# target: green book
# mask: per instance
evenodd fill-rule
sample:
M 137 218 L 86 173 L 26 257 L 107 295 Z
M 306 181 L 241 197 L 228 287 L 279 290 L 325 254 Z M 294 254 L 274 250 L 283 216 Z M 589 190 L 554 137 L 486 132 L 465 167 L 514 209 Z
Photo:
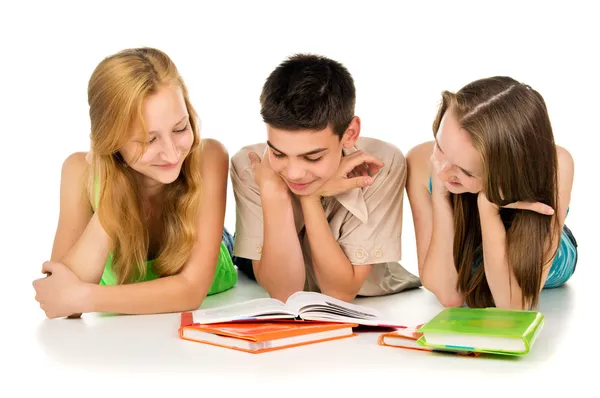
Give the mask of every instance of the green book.
M 538 311 L 510 310 L 495 308 L 475 308 L 459 307 L 457 308 L 446 308 L 428 322 L 421 326 L 416 332 L 424 334 L 416 341 L 420 345 L 426 347 L 459 351 L 466 351 L 518 356 L 522 356 L 529 353 L 544 324 L 544 316 Z

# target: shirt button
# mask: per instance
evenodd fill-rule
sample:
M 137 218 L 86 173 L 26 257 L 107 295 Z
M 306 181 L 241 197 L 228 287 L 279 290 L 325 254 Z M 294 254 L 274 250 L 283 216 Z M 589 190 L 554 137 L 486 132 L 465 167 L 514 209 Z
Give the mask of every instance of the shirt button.
M 362 259 L 364 256 L 364 252 L 361 250 L 357 250 L 356 254 L 357 258 Z
M 262 252 L 262 247 L 261 245 L 257 245 L 256 248 L 257 253 L 261 254 Z
M 378 258 L 380 258 L 382 256 L 382 252 L 381 249 L 377 249 L 375 253 L 375 257 Z

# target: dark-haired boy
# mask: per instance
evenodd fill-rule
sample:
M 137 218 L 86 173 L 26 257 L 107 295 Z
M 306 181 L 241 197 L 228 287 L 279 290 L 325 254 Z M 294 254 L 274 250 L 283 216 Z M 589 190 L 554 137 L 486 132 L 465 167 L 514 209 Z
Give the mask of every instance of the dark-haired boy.
M 360 118 L 354 115 L 355 93 L 353 78 L 343 65 L 325 57 L 308 54 L 299 54 L 285 60 L 267 78 L 260 98 L 262 117 L 267 126 L 268 143 L 246 146 L 232 157 L 231 175 L 236 204 L 235 261 L 241 271 L 257 281 L 273 297 L 284 301 L 293 293 L 301 290 L 318 291 L 345 301 L 351 301 L 357 296 L 375 296 L 389 294 L 420 286 L 420 280 L 400 266 L 403 198 L 406 178 L 406 161 L 401 151 L 391 144 L 376 139 L 360 137 Z

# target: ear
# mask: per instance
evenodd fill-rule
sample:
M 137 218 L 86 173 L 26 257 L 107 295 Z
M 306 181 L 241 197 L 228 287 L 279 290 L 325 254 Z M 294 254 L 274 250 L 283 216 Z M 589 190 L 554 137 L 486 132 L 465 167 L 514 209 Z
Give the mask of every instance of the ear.
M 351 121 L 342 137 L 341 141 L 344 148 L 350 148 L 354 146 L 360 135 L 360 119 L 358 116 L 354 116 Z

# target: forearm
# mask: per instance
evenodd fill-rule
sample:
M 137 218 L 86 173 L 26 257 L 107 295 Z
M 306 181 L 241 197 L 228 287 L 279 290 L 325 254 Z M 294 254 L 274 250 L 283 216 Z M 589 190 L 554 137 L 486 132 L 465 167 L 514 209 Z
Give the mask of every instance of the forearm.
M 92 218 L 81 236 L 78 240 L 69 250 L 66 255 L 59 259 L 55 260 L 64 264 L 82 281 L 88 283 L 97 284 L 101 279 L 105 264 L 111 249 L 111 244 L 109 236 L 105 232 L 95 214 Z
M 360 287 L 355 278 L 354 268 L 332 234 L 326 216 L 319 199 L 305 197 L 302 201 L 302 208 L 305 222 L 305 226 L 311 250 L 311 256 L 316 278 L 321 290 L 325 294 L 347 301 L 353 298 Z
M 486 278 L 496 306 L 500 308 L 522 309 L 522 293 L 511 267 L 509 266 L 506 251 L 506 231 L 497 209 L 479 204 L 479 210 L 482 234 L 483 257 L 484 267 Z
M 121 285 L 109 286 L 88 284 L 88 299 L 82 312 L 103 312 L 125 314 L 148 314 L 177 312 L 195 310 L 200 306 L 210 287 L 210 281 L 206 281 L 201 288 L 196 287 L 191 284 L 181 275 L 174 275 L 150 281 Z
M 453 210 L 449 201 L 446 197 L 439 195 L 432 195 L 432 233 L 430 243 L 425 258 L 421 275 L 422 282 L 425 287 L 436 295 L 441 302 L 449 305 L 462 303 L 462 298 L 457 289 L 458 274 L 455 266 L 453 253 L 454 231 Z
M 273 196 L 266 195 L 261 198 L 263 210 L 264 229 L 263 244 L 261 258 L 254 270 L 257 280 L 266 291 L 274 298 L 285 301 L 291 294 L 304 289 L 305 279 L 305 266 L 301 247 L 295 225 L 293 210 L 289 195 Z

